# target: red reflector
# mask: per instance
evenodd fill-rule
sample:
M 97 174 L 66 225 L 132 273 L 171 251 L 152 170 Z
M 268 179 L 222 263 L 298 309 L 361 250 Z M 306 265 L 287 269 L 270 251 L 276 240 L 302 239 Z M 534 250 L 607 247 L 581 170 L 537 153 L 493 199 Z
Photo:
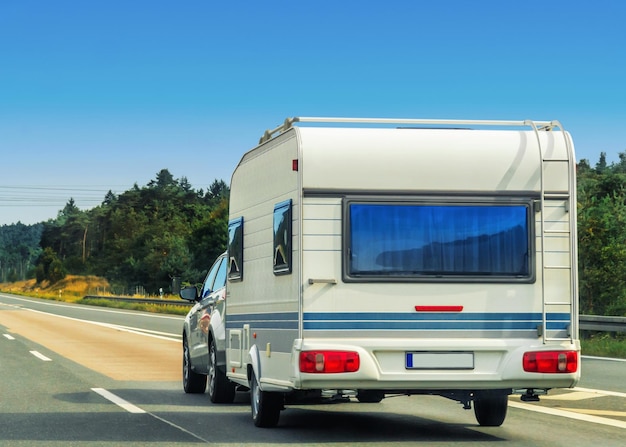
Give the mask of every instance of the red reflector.
M 298 171 L 298 159 L 293 159 L 292 162 L 292 170 L 294 171 Z
M 415 306 L 415 310 L 419 312 L 460 312 L 463 310 L 463 306 Z
M 526 352 L 523 356 L 523 368 L 526 372 L 549 373 L 573 373 L 577 371 L 578 361 L 578 353 L 575 351 L 538 351 L 536 352 Z
M 357 352 L 345 351 L 304 351 L 300 353 L 300 371 L 307 373 L 335 373 L 354 372 L 358 370 L 360 366 L 360 359 Z

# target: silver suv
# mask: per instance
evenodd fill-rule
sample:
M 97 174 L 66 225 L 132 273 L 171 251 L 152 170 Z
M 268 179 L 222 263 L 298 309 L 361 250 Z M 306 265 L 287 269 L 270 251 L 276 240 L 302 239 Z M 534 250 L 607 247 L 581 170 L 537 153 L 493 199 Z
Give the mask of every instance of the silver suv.
M 224 311 L 225 287 L 227 276 L 227 261 L 226 252 L 219 256 L 210 269 L 204 281 L 201 292 L 194 286 L 185 287 L 180 292 L 180 297 L 186 300 L 196 302 L 185 318 L 183 332 L 183 387 L 186 393 L 204 393 L 208 383 L 208 392 L 211 401 L 215 403 L 232 403 L 235 397 L 235 384 L 229 381 L 226 376 L 225 353 L 225 331 L 223 317 Z

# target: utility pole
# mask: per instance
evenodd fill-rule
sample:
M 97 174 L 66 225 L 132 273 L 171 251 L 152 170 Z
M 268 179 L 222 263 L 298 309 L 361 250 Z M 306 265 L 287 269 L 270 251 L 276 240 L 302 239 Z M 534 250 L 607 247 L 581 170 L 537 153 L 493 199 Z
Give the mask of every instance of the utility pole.
M 83 237 L 82 246 L 82 257 L 83 265 L 86 261 L 86 241 L 88 226 L 88 224 L 86 224 Z

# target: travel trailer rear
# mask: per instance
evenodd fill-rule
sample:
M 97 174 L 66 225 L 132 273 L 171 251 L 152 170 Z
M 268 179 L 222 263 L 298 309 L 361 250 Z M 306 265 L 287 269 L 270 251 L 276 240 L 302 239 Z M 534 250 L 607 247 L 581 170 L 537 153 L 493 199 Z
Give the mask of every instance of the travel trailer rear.
M 229 217 L 228 278 L 226 289 L 226 366 L 228 379 L 251 390 L 252 419 L 257 426 L 276 426 L 283 407 L 301 396 L 349 396 L 364 402 L 377 402 L 390 395 L 430 394 L 450 398 L 474 410 L 479 425 L 499 426 L 505 419 L 509 394 L 520 394 L 523 401 L 535 401 L 549 389 L 574 387 L 580 376 L 580 347 L 578 337 L 575 157 L 571 137 L 557 122 L 293 118 L 263 136 L 259 145 L 244 155 L 231 178 Z

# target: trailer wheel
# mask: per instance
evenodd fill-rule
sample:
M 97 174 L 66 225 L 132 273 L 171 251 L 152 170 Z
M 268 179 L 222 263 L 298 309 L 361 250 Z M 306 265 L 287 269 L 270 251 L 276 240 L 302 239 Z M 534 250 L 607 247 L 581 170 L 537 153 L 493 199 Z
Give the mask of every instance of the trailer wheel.
M 253 370 L 250 379 L 251 406 L 252 416 L 255 426 L 267 428 L 276 426 L 279 420 L 280 412 L 283 407 L 283 394 L 261 391 Z
M 196 373 L 192 370 L 190 354 L 188 343 L 186 336 L 183 336 L 183 383 L 184 392 L 196 394 L 205 393 L 207 379 L 205 375 Z
M 216 403 L 232 403 L 234 400 L 236 392 L 235 384 L 230 381 L 226 376 L 225 372 L 220 369 L 217 365 L 217 351 L 214 339 L 211 339 L 209 346 L 208 371 L 208 392 L 211 402 Z
M 508 396 L 504 394 L 502 395 L 480 396 L 474 399 L 474 411 L 476 419 L 480 426 L 485 426 L 496 427 L 502 425 L 506 417 L 508 405 Z
M 384 397 L 384 393 L 382 391 L 374 390 L 358 390 L 356 397 L 359 402 L 364 403 L 377 403 L 381 402 Z

